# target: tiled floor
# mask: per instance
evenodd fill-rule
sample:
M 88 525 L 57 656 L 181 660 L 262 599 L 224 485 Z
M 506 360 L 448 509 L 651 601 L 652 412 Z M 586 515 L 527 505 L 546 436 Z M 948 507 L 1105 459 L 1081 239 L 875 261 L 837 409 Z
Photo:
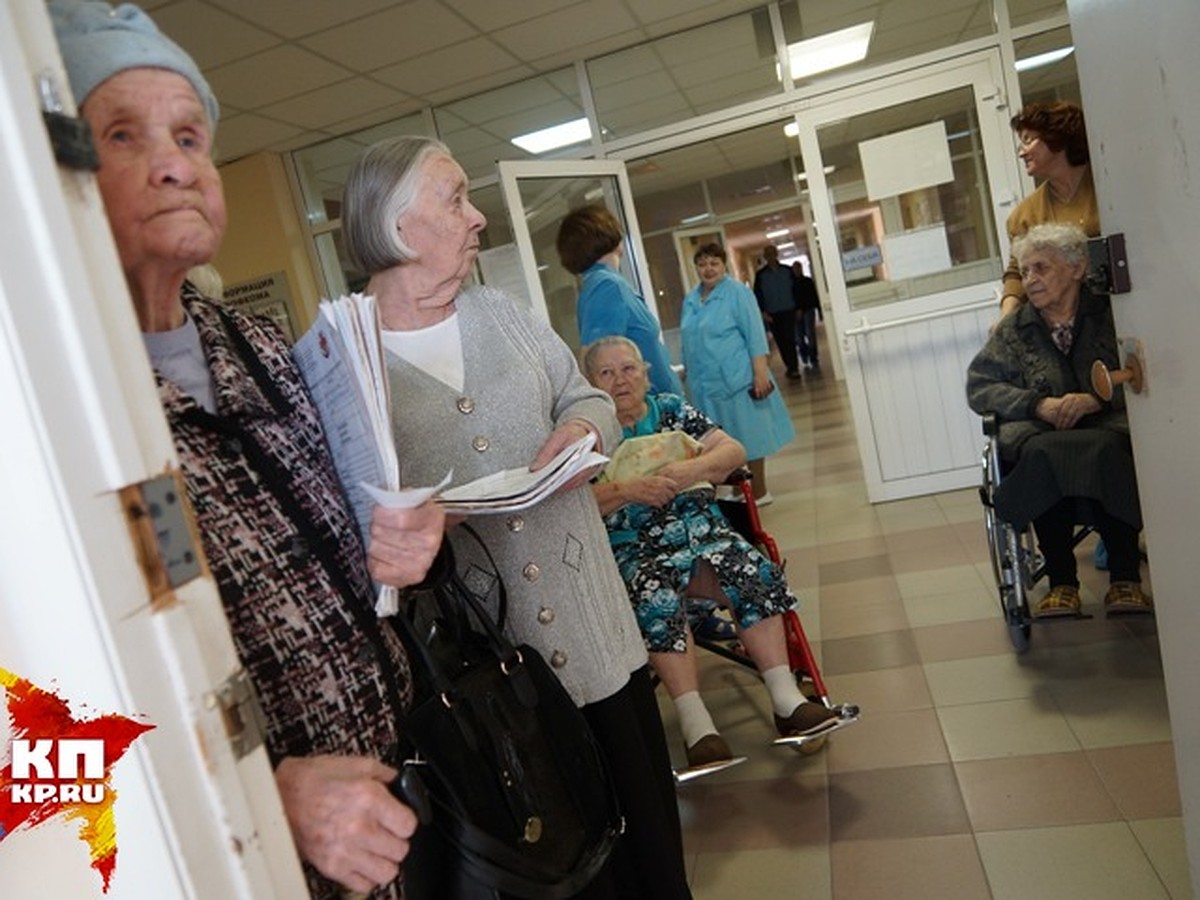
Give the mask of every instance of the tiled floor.
M 1153 621 L 1108 622 L 1102 617 L 1034 626 L 1031 651 L 1018 658 L 998 615 L 977 495 L 973 489 L 873 506 L 867 501 L 846 392 L 831 376 L 783 385 L 799 438 L 767 464 L 774 504 L 763 509 L 764 522 L 783 550 L 805 624 L 833 700 L 860 704 L 863 720 L 832 737 L 826 749 L 810 757 L 769 745 L 773 734 L 766 692 L 752 672 L 702 652 L 702 692 L 722 733 L 746 763 L 679 788 L 689 868 L 696 900 L 799 898 L 806 900 L 1036 900 L 1189 898 L 1190 891 L 1161 667 Z M 1086 612 L 1096 612 L 1107 579 L 1090 564 L 1091 542 L 1079 549 Z M 670 704 L 660 691 L 660 702 L 677 764 L 683 753 Z

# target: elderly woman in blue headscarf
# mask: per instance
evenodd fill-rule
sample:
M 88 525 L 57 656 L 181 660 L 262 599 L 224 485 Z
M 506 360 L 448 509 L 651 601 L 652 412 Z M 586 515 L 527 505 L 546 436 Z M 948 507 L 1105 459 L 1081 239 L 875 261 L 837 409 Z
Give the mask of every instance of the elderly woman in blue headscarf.
M 266 716 L 266 741 L 282 803 L 315 898 L 337 898 L 348 890 L 400 897 L 398 874 L 416 826 L 415 814 L 389 792 L 401 758 L 399 724 L 413 691 L 403 646 L 375 619 L 372 579 L 404 587 L 422 580 L 441 542 L 445 516 L 432 504 L 409 510 L 375 510 L 367 555 L 329 455 L 319 420 L 281 332 L 271 322 L 226 309 L 187 282 L 188 270 L 213 259 L 227 223 L 222 186 L 212 155 L 219 106 L 195 63 L 136 6 L 57 0 L 49 8 L 75 98 L 92 134 L 100 161 L 98 183 L 175 446 L 207 560 L 217 582 L 238 655 L 251 677 Z

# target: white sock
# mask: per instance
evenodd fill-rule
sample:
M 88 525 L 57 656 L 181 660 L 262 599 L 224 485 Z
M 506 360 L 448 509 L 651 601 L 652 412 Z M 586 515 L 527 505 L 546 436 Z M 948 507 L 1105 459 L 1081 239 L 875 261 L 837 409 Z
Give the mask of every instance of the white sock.
M 787 665 L 780 665 L 761 673 L 763 680 L 771 698 L 775 714 L 785 718 L 791 715 L 796 708 L 807 700 L 799 689 L 794 674 Z
M 686 747 L 691 747 L 704 736 L 717 733 L 714 723 L 698 692 L 692 690 L 677 697 L 673 700 L 676 709 L 680 727 Z

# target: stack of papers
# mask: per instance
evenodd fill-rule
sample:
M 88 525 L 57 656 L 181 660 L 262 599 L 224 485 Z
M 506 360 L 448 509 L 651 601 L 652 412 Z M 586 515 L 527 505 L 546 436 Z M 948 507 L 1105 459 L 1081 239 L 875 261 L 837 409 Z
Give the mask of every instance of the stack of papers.
M 536 505 L 582 471 L 595 469 L 607 463 L 607 458 L 593 451 L 595 436 L 590 434 L 565 448 L 552 461 L 533 473 L 527 468 L 510 469 L 486 476 L 466 484 L 442 491 L 438 500 L 447 513 L 465 515 L 516 512 Z
M 337 472 L 353 509 L 365 547 L 369 542 L 372 509 L 376 501 L 362 486 L 371 485 L 394 491 L 398 488 L 399 469 L 390 422 L 390 394 L 376 302 L 373 297 L 356 293 L 331 301 L 321 301 L 318 318 L 291 351 L 321 418 Z M 378 615 L 393 614 L 398 608 L 398 589 L 380 585 L 376 608 Z

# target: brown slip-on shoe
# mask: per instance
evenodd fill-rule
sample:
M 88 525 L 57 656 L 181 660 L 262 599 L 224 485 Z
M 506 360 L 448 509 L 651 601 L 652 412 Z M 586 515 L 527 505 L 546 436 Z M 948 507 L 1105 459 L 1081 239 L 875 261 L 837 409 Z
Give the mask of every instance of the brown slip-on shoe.
M 1070 585 L 1056 585 L 1050 589 L 1046 596 L 1037 602 L 1032 612 L 1034 618 L 1047 618 L 1071 616 L 1077 616 L 1081 608 L 1081 599 L 1078 587 Z
M 1152 599 L 1142 591 L 1140 583 L 1123 581 L 1112 582 L 1104 598 L 1104 604 L 1107 615 L 1152 614 L 1154 610 Z
M 819 734 L 837 726 L 841 717 L 838 710 L 830 709 L 819 703 L 807 702 L 801 704 L 786 718 L 774 715 L 774 723 L 780 738 L 790 738 L 805 737 Z
M 733 759 L 733 755 L 727 743 L 719 734 L 711 733 L 701 738 L 694 744 L 686 749 L 686 755 L 689 769 L 701 768 L 715 763 L 728 761 Z

